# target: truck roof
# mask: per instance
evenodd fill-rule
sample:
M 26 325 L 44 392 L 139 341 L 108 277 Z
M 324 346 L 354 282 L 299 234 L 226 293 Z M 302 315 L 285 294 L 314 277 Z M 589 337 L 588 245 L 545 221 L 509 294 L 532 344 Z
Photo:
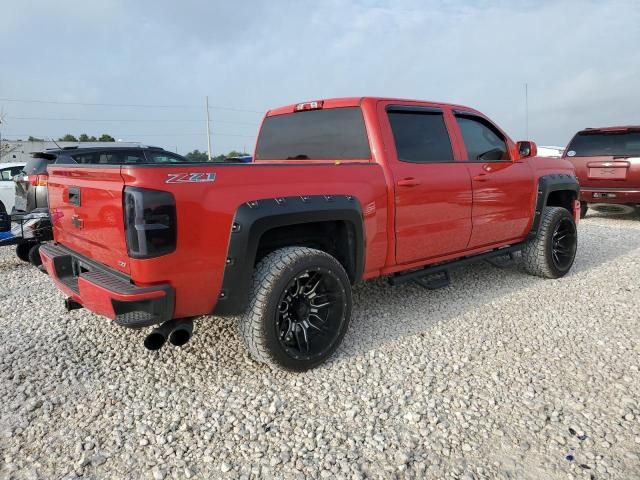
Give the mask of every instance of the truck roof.
M 472 113 L 483 115 L 475 109 L 463 105 L 425 100 L 413 99 L 407 99 L 391 97 L 374 97 L 365 96 L 361 97 L 346 97 L 336 98 L 318 99 L 284 106 L 269 110 L 265 116 L 279 115 L 289 113 L 296 111 L 296 106 L 302 103 L 315 102 L 323 102 L 322 108 L 330 108 L 353 107 L 359 106 L 366 102 L 376 103 L 379 101 L 387 101 L 396 102 L 400 104 L 407 104 L 414 103 L 427 104 L 435 106 L 457 108 Z
M 143 145 L 127 146 L 118 145 L 115 141 L 113 146 L 73 146 L 58 148 L 47 149 L 42 152 L 33 152 L 32 156 L 36 157 L 48 154 L 55 154 L 72 151 L 75 152 L 83 152 L 109 150 L 161 150 L 159 151 L 165 150 L 160 147 Z

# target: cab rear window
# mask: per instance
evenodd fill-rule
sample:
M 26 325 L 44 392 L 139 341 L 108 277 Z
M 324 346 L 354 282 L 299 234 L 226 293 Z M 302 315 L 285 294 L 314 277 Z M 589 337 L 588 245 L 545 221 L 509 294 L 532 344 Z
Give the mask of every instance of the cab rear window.
M 256 160 L 262 160 L 341 160 L 356 159 L 363 160 L 372 158 L 361 109 L 357 107 L 332 108 L 331 109 L 302 111 L 293 113 L 267 117 L 264 122 L 259 136 L 256 148 Z
M 623 157 L 640 156 L 640 130 L 636 131 L 606 132 L 581 132 L 574 138 L 566 150 L 569 157 L 578 156 L 590 157 L 591 156 L 614 156 Z

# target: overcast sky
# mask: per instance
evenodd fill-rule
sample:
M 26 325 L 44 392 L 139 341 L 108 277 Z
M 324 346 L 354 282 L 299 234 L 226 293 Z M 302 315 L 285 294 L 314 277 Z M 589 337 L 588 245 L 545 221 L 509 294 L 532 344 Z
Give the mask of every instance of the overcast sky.
M 529 137 L 542 145 L 565 145 L 576 130 L 589 126 L 640 123 L 640 0 L 563 1 L 377 0 L 166 1 L 4 0 L 0 5 L 0 109 L 4 110 L 6 122 L 1 128 L 7 138 L 108 133 L 124 140 L 137 140 L 185 153 L 195 148 L 206 150 L 204 96 L 208 95 L 211 108 L 214 154 L 236 149 L 252 150 L 262 113 L 271 107 L 326 97 L 372 95 L 424 99 L 462 103 L 482 110 L 517 140 L 525 137 L 524 83 L 529 85 Z M 14 102 L 18 99 L 92 104 L 178 105 L 182 107 L 134 107 Z

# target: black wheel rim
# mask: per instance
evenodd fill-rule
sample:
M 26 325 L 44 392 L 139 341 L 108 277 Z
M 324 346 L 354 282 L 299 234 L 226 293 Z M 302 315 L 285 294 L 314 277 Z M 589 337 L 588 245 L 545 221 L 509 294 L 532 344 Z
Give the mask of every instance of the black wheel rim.
M 276 314 L 276 334 L 281 345 L 287 354 L 296 359 L 307 360 L 321 357 L 331 349 L 340 335 L 345 320 L 346 294 L 344 287 L 337 276 L 329 270 L 322 268 L 316 268 L 303 271 L 295 276 L 288 284 L 280 297 Z
M 575 224 L 570 220 L 565 218 L 556 224 L 553 232 L 551 246 L 553 263 L 558 270 L 567 270 L 572 264 L 576 250 L 577 240 Z

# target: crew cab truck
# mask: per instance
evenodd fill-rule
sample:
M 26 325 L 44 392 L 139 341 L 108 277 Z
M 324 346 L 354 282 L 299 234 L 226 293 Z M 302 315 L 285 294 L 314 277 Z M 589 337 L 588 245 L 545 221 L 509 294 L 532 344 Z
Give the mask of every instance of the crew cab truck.
M 56 243 L 41 247 L 41 258 L 51 278 L 66 295 L 69 309 L 83 306 L 128 328 L 157 327 L 144 340 L 148 348 L 159 348 L 167 337 L 176 345 L 189 340 L 192 317 L 201 315 L 238 316 L 238 332 L 255 360 L 295 371 L 310 369 L 330 356 L 346 333 L 352 309 L 351 285 L 360 281 L 388 275 L 393 284 L 416 279 L 430 288 L 444 283 L 441 279 L 423 281 L 430 276 L 440 277 L 456 265 L 521 251 L 527 272 L 547 278 L 560 278 L 570 270 L 576 255 L 579 188 L 572 165 L 564 160 L 537 158 L 535 142 L 514 142 L 481 112 L 463 106 L 421 101 L 369 97 L 320 100 L 267 111 L 260 130 L 252 164 L 95 165 L 49 166 L 49 199 Z
M 585 217 L 590 204 L 597 210 L 604 212 L 619 213 L 631 213 L 640 203 L 640 126 L 617 126 L 601 128 L 588 128 L 577 133 L 570 142 L 564 153 L 564 158 L 573 164 L 581 185 L 581 216 Z

